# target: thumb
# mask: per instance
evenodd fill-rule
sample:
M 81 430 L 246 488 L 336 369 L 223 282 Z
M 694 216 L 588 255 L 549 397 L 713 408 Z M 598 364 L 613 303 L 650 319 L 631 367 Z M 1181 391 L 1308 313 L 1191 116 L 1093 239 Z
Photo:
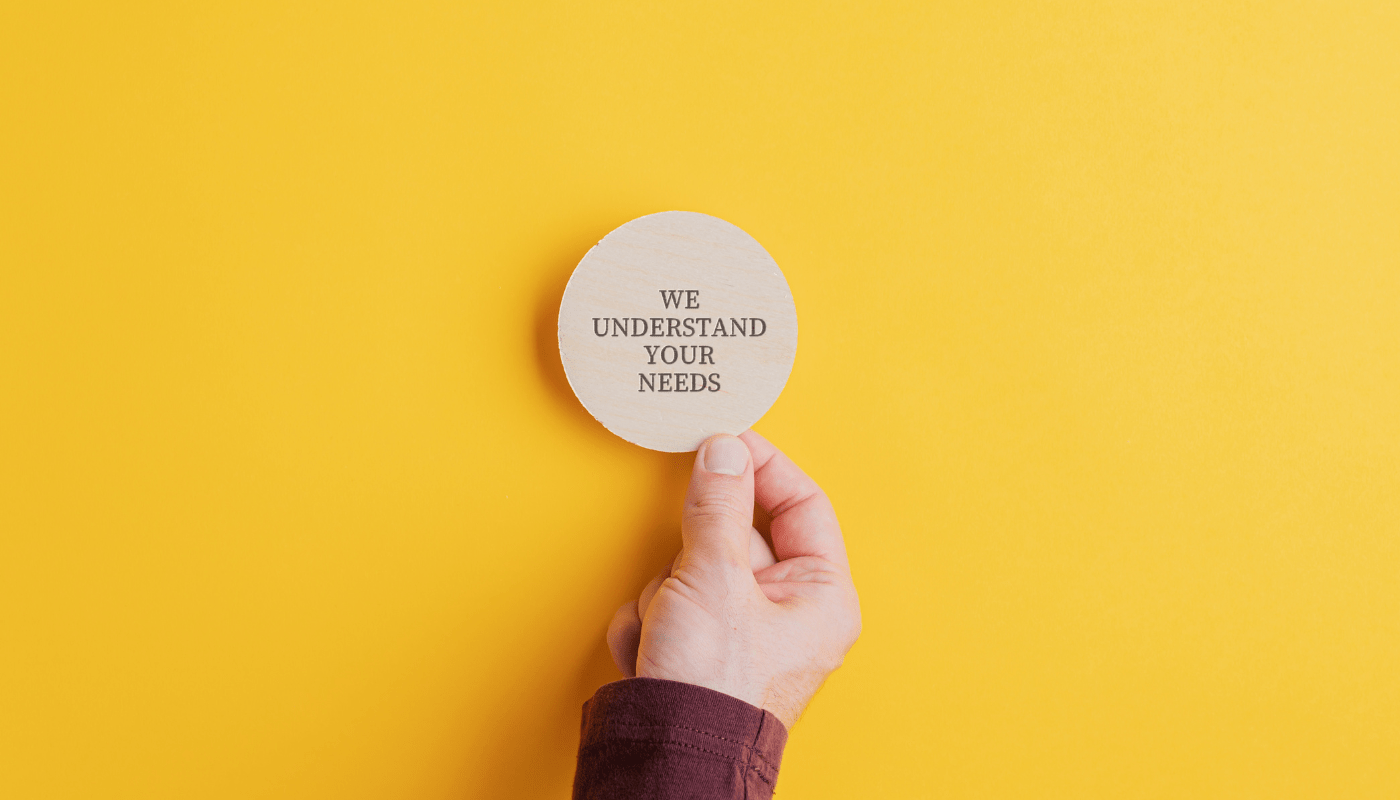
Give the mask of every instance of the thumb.
M 752 461 L 749 449 L 738 437 L 718 434 L 706 441 L 697 452 L 684 506 L 682 521 L 682 561 L 704 567 L 740 571 L 749 574 L 749 552 L 754 503 L 754 481 Z

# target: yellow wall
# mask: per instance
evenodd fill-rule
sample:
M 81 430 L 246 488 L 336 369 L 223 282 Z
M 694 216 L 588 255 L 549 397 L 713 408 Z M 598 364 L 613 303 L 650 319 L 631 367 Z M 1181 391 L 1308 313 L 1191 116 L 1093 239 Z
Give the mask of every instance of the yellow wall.
M 571 267 L 610 228 L 667 208 L 708 212 L 740 225 L 770 249 L 791 282 L 802 326 L 797 362 L 785 394 L 757 426 L 827 487 L 842 517 L 865 608 L 865 636 L 793 734 L 778 791 L 789 798 L 1392 798 L 1400 795 L 1400 12 L 1396 3 L 773 4 L 273 3 L 14 4 L 0 10 L 0 789 L 5 798 L 534 798 L 567 794 L 580 701 L 615 674 L 602 645 L 607 618 L 672 553 L 687 457 L 645 452 L 606 433 L 572 398 L 559 366 L 552 319 Z

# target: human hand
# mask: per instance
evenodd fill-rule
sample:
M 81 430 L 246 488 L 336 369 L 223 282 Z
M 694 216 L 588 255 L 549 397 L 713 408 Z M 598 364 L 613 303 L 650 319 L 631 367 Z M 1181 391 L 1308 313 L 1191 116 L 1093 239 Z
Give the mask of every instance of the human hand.
M 832 506 L 820 488 L 788 458 L 760 436 L 749 430 L 740 437 L 720 435 L 707 440 L 698 450 L 682 516 L 682 549 L 670 566 L 645 587 L 638 600 L 621 606 L 609 626 L 607 640 L 614 659 L 625 675 L 666 679 L 708 687 L 768 710 L 790 729 L 828 675 L 839 666 L 861 631 L 860 611 L 842 537 Z M 772 548 L 752 525 L 754 500 L 771 515 Z

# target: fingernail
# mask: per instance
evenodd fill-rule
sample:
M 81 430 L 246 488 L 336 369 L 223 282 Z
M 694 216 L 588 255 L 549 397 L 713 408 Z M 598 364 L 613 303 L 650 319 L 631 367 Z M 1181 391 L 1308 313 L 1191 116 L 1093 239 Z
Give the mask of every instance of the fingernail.
M 737 438 L 729 436 L 719 436 L 708 442 L 704 458 L 705 469 L 712 473 L 738 477 L 745 472 L 749 458 L 749 452 L 745 444 Z

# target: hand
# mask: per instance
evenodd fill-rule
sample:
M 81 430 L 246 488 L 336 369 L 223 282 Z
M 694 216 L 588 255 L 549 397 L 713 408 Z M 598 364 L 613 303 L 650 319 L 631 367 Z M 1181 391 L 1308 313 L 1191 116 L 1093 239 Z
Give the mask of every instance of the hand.
M 861 631 L 860 613 L 842 536 L 831 504 L 819 487 L 774 446 L 750 430 L 738 438 L 721 434 L 706 441 L 697 453 L 682 516 L 682 549 L 671 565 L 646 586 L 639 599 L 618 609 L 606 636 L 614 658 L 624 675 L 668 679 L 714 689 L 770 711 L 790 729 L 828 675 L 839 666 Z M 772 550 L 752 522 L 755 499 L 771 516 Z

